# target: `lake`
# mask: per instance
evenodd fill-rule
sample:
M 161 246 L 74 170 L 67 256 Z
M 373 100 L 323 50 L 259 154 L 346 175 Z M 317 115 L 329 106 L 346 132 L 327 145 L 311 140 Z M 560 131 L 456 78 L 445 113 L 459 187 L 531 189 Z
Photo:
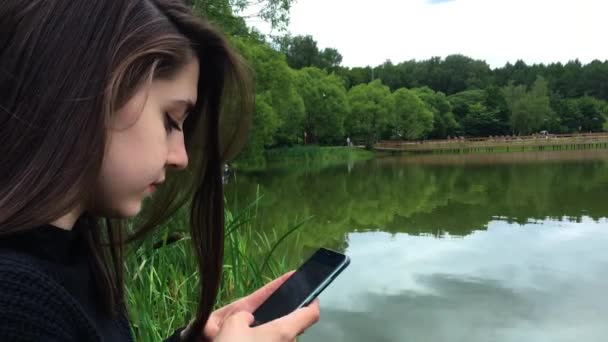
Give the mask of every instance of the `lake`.
M 608 334 L 608 298 L 604 295 L 608 286 L 608 150 L 587 151 L 453 155 L 390 156 L 322 168 L 295 166 L 247 174 L 238 173 L 232 176 L 227 188 L 229 207 L 242 206 L 254 200 L 258 192 L 262 194 L 255 224 L 259 229 L 280 234 L 299 222 L 308 219 L 302 228 L 288 238 L 277 253 L 295 266 L 320 246 L 336 249 L 351 256 L 351 265 L 320 297 L 322 310 L 320 322 L 304 334 L 299 341 L 408 341 L 465 342 L 487 341 L 510 342 L 607 341 Z

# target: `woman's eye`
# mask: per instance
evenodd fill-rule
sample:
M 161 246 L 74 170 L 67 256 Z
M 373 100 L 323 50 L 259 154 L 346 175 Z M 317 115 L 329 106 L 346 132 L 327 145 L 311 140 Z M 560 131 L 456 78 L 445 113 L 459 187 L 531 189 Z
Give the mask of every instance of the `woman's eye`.
M 182 131 L 182 129 L 174 119 L 167 113 L 165 113 L 165 127 L 167 131 L 167 132 L 171 132 L 174 128 L 175 129 L 179 131 Z

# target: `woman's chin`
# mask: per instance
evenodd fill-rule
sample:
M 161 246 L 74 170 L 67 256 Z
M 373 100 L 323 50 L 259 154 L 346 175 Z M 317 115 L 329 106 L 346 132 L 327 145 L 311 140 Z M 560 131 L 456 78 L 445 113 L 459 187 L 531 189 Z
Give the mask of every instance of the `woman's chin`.
M 137 203 L 133 203 L 133 204 L 128 207 L 130 208 L 124 208 L 126 209 L 124 213 L 124 218 L 132 218 L 136 216 L 140 213 L 142 206 L 142 201 L 138 201 Z
M 116 198 L 110 201 L 113 205 L 109 206 L 101 206 L 92 208 L 89 210 L 93 215 L 103 217 L 114 219 L 128 219 L 136 217 L 141 211 L 144 205 L 144 202 L 150 200 L 152 194 L 140 194 L 134 196 L 132 195 L 128 198 L 124 198 L 121 200 L 116 200 Z
M 142 199 L 138 200 L 134 200 L 129 203 L 125 203 L 120 207 L 115 209 L 111 216 L 112 217 L 118 219 L 129 219 L 134 217 L 138 215 L 142 208 Z

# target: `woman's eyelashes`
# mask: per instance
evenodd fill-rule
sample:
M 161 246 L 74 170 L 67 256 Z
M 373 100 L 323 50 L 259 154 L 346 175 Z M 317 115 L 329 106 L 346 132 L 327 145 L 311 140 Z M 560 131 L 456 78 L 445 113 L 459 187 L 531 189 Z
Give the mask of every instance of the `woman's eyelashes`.
M 168 133 L 169 131 L 169 133 L 174 129 L 175 129 L 179 131 L 182 131 L 182 129 L 179 125 L 171 116 L 168 112 L 165 112 L 165 127 Z

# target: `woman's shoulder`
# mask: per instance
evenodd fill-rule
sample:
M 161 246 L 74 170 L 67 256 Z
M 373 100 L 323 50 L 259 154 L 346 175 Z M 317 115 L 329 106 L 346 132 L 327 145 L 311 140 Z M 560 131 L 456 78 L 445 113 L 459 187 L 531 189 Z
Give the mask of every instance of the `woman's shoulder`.
M 11 283 L 27 282 L 33 279 L 39 280 L 43 280 L 48 277 L 43 271 L 41 266 L 34 256 L 27 253 L 12 250 L 3 248 L 0 247 L 0 289 Z M 44 286 L 46 282 L 42 282 L 34 285 Z
M 13 338 L 29 340 L 38 340 L 42 339 L 51 341 L 72 340 L 79 334 L 75 326 L 79 320 L 78 310 L 66 291 L 51 277 L 45 273 L 35 258 L 27 254 L 4 249 L 0 249 L 0 340 Z
M 36 257 L 30 254 L 23 252 L 0 248 L 0 299 L 1 297 L 0 306 L 7 302 L 26 302 L 34 297 L 40 307 L 41 304 L 56 305 L 61 305 L 60 309 L 55 307 L 55 311 L 69 311 L 76 308 L 71 297 L 64 287 L 44 268 L 44 264 Z
M 39 288 L 49 289 L 55 281 L 45 272 L 39 259 L 29 253 L 7 249 L 0 247 L 0 289 L 5 287 L 9 284 L 18 283 L 26 283 L 26 285 L 33 280 L 37 280 L 35 284 L 29 284 L 28 288 L 32 290 Z
M 61 305 L 65 306 L 65 300 L 67 293 L 64 294 L 64 289 L 49 275 L 44 271 L 42 266 L 35 257 L 25 253 L 2 249 L 0 249 L 0 316 L 4 315 L 5 306 L 9 304 L 17 308 L 31 304 L 32 308 L 40 308 L 41 311 L 47 306 Z M 55 307 L 56 311 L 60 311 L 65 308 L 59 307 Z

